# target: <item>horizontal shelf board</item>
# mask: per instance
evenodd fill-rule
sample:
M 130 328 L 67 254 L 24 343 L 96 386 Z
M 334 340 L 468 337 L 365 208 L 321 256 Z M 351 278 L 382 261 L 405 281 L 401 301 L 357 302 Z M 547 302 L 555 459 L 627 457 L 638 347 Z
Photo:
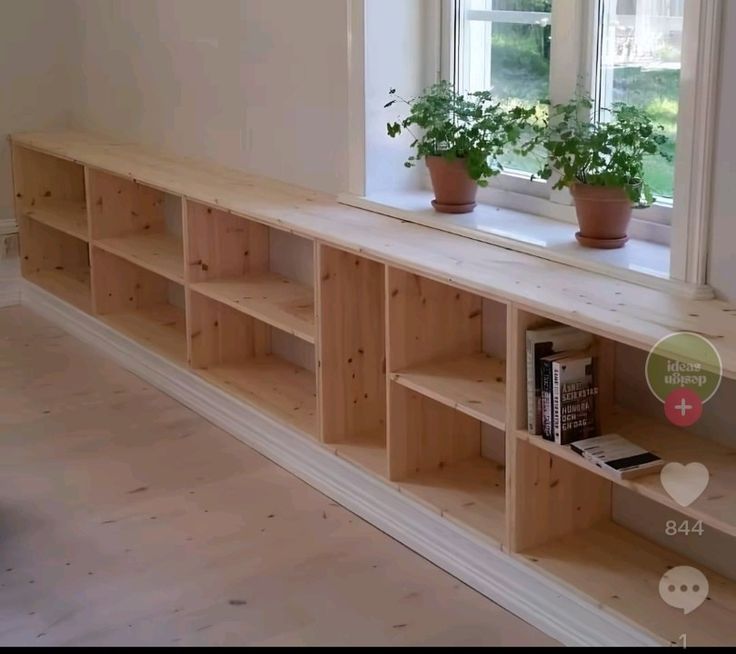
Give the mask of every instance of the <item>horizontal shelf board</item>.
M 493 461 L 480 457 L 475 457 L 470 459 L 447 465 L 440 469 L 416 473 L 397 483 L 400 490 L 440 512 L 444 517 L 463 526 L 474 530 L 498 544 L 502 544 L 505 539 L 505 475 L 503 466 Z
M 300 367 L 287 362 L 274 355 L 268 355 L 234 364 L 229 364 L 196 370 L 199 375 L 223 389 L 251 403 L 311 436 L 316 437 L 318 433 L 316 395 L 316 379 L 314 374 Z
M 687 646 L 716 645 L 732 642 L 736 617 L 736 583 L 651 542 L 614 523 L 605 522 L 596 526 L 524 552 L 522 556 L 567 586 L 582 593 L 612 612 L 650 631 L 655 635 L 671 643 L 677 643 L 680 636 L 687 633 Z M 688 615 L 666 604 L 659 595 L 659 581 L 666 570 L 681 565 L 689 565 L 702 571 L 709 580 L 709 600 Z
M 31 273 L 24 277 L 56 296 L 68 302 L 74 306 L 86 312 L 91 313 L 90 270 L 86 269 L 43 270 Z
M 217 280 L 192 284 L 191 289 L 199 293 L 249 315 L 310 343 L 315 343 L 315 327 L 314 290 L 275 273 L 266 273 L 244 278 Z
M 607 433 L 617 433 L 640 446 L 655 453 L 667 462 L 678 462 L 684 464 L 699 462 L 706 466 L 710 474 L 709 483 L 704 493 L 688 507 L 683 507 L 674 501 L 663 488 L 658 471 L 641 478 L 629 480 L 620 480 L 600 469 L 572 451 L 569 446 L 561 446 L 521 430 L 517 432 L 517 436 L 536 446 L 629 489 L 634 492 L 703 522 L 713 528 L 736 537 L 736 451 L 710 440 L 693 435 L 672 426 L 618 409 L 612 418 Z
M 47 198 L 37 202 L 32 206 L 22 209 L 22 215 L 57 230 L 84 241 L 89 241 L 86 208 L 84 201 L 56 199 Z
M 469 355 L 463 355 L 456 358 L 427 363 L 408 370 L 392 373 L 391 378 L 401 385 L 441 403 L 456 409 L 498 429 L 505 430 L 506 407 L 505 362 L 484 353 L 476 353 Z
M 350 441 L 341 442 L 337 444 L 328 444 L 328 447 L 334 447 L 337 455 L 355 464 L 364 469 L 385 479 L 388 473 L 387 447 L 385 432 L 373 432 L 353 437 Z
M 146 233 L 144 234 L 131 234 L 124 236 L 95 240 L 93 245 L 180 284 L 184 284 L 183 244 L 180 238 L 168 233 Z
M 185 314 L 184 309 L 168 304 L 163 304 L 144 309 L 116 314 L 100 316 L 101 320 L 138 342 L 149 347 L 156 352 L 178 363 L 186 363 L 187 357 Z

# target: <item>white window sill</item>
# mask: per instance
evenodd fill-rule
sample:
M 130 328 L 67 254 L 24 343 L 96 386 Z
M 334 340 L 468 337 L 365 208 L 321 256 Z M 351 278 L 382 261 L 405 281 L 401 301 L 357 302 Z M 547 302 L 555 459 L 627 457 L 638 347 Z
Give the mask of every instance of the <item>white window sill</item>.
M 379 192 L 367 197 L 346 194 L 339 197 L 341 203 L 522 252 L 549 260 L 694 299 L 711 299 L 714 292 L 708 287 L 696 286 L 670 278 L 670 247 L 660 244 L 633 239 L 623 248 L 616 250 L 597 250 L 580 246 L 575 239 L 576 225 L 540 216 L 479 203 L 473 213 L 453 215 L 436 213 L 431 206 L 433 192 L 425 190 Z

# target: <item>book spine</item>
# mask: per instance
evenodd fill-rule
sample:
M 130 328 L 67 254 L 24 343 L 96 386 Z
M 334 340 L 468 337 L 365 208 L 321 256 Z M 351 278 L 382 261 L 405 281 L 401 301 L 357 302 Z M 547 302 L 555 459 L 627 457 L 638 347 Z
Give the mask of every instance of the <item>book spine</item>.
M 536 426 L 537 422 L 537 396 L 536 381 L 535 358 L 535 351 L 533 339 L 531 334 L 527 333 L 526 338 L 526 364 L 527 386 L 527 397 L 528 431 L 531 434 L 537 434 Z
M 553 440 L 551 420 L 551 364 L 547 361 L 540 362 L 541 367 L 542 387 L 542 435 L 547 440 Z
M 561 371 L 559 363 L 553 362 L 551 367 L 552 371 L 551 399 L 552 415 L 552 421 L 554 442 L 558 444 L 562 444 L 561 404 L 561 396 L 560 379 Z

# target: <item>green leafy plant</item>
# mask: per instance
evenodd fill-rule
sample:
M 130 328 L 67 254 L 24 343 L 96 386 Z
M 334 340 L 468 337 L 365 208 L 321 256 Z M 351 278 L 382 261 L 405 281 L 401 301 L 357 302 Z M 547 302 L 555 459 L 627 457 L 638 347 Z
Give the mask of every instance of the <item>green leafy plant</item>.
M 647 112 L 635 106 L 619 103 L 613 105 L 608 121 L 590 119 L 593 103 L 589 97 L 581 97 L 564 104 L 551 106 L 547 116 L 536 124 L 537 139 L 547 151 L 548 157 L 538 173 L 541 178 L 548 179 L 556 172 L 559 176 L 554 185 L 554 189 L 569 187 L 577 183 L 598 186 L 624 188 L 634 204 L 647 207 L 655 200 L 652 191 L 644 178 L 645 158 L 655 154 L 671 161 L 671 154 L 667 153 L 668 139 L 662 126 L 656 124 Z
M 418 97 L 407 100 L 397 95 L 395 88 L 389 91 L 391 99 L 384 107 L 388 108 L 398 103 L 408 106 L 409 114 L 400 121 L 387 124 L 387 134 L 393 138 L 406 131 L 412 135 L 415 154 L 408 157 L 405 166 L 411 167 L 426 156 L 440 156 L 449 160 L 460 158 L 466 160 L 469 176 L 485 187 L 488 179 L 500 173 L 504 169 L 498 158 L 510 150 L 521 152 L 525 150 L 526 144 L 521 142 L 535 109 L 519 106 L 507 107 L 494 100 L 490 92 L 458 93 L 448 81 L 442 81 L 427 88 Z

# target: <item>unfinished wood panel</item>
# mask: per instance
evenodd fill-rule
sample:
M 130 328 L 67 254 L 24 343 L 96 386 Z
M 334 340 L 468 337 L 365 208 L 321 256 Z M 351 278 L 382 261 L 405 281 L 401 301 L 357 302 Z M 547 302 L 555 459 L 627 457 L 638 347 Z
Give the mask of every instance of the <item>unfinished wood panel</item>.
M 92 239 L 96 246 L 180 284 L 184 283 L 184 261 L 182 235 L 182 200 L 151 187 L 97 170 L 88 170 L 90 230 Z
M 236 311 L 223 304 L 203 296 L 193 291 L 190 295 L 190 323 L 189 327 L 190 351 L 190 365 L 196 368 L 208 368 L 227 363 L 239 363 L 251 358 L 268 355 L 271 351 L 270 332 L 268 325 Z
M 85 201 L 49 198 L 23 210 L 23 215 L 80 240 L 88 241 L 88 229 L 86 207 Z
M 482 352 L 472 354 L 456 356 L 449 359 L 422 364 L 401 372 L 391 373 L 391 378 L 398 383 L 423 394 L 432 399 L 458 410 L 498 429 L 505 430 L 506 398 L 506 363 Z
M 482 348 L 481 332 L 482 322 L 481 297 L 417 275 L 389 267 L 387 282 L 388 312 L 388 363 L 390 372 L 397 372 L 416 365 L 454 356 L 480 352 Z
M 172 303 L 172 283 L 167 279 L 100 249 L 92 248 L 93 286 L 93 302 L 94 312 L 110 325 L 160 354 L 181 363 L 186 363 L 186 321 L 184 308 Z
M 86 312 L 91 311 L 90 269 L 89 252 L 87 243 L 22 215 L 19 220 L 20 236 L 21 272 L 24 277 Z
M 165 192 L 128 179 L 93 169 L 88 173 L 89 185 L 91 227 L 92 239 L 98 239 L 121 236 L 131 234 L 162 233 L 166 231 L 166 221 L 164 208 Z
M 510 522 L 509 543 L 511 551 L 521 551 L 609 519 L 611 514 L 611 482 L 593 474 L 582 474 L 577 466 L 561 458 L 539 449 L 520 439 L 516 439 L 507 450 L 513 497 L 513 518 Z
M 471 457 L 480 456 L 480 423 L 475 419 L 442 405 L 392 381 L 389 388 L 389 425 L 388 438 L 390 479 L 397 480 L 418 472 L 439 470 L 451 464 Z
M 189 296 L 189 347 L 190 365 L 209 382 L 269 413 L 313 437 L 318 435 L 317 416 L 316 382 L 314 373 L 287 361 L 273 352 L 272 341 L 276 333 L 272 327 L 252 317 L 191 290 Z
M 689 559 L 657 545 L 611 522 L 604 521 L 588 529 L 581 530 L 524 552 L 522 558 L 537 568 L 552 576 L 572 590 L 582 594 L 591 601 L 647 630 L 667 644 L 682 645 L 681 634 L 687 634 L 687 647 L 732 644 L 736 614 L 736 587 L 733 582 Z M 688 615 L 664 603 L 659 593 L 659 583 L 662 575 L 672 568 L 683 565 L 695 567 L 704 573 L 709 583 L 708 600 Z
M 192 284 L 191 289 L 265 322 L 294 336 L 310 343 L 315 342 L 314 291 L 276 273 L 267 272 L 254 274 L 244 278 L 223 279 Z
M 16 211 L 18 216 L 32 210 L 50 210 L 55 206 L 74 205 L 85 202 L 84 167 L 77 163 L 15 145 L 12 149 L 13 177 Z
M 257 273 L 264 273 L 268 271 L 269 254 L 269 228 L 262 224 L 195 202 L 187 201 L 186 229 L 188 234 L 186 265 L 189 283 L 193 283 L 219 279 L 238 278 Z
M 328 443 L 354 440 L 364 434 L 374 434 L 378 442 L 385 442 L 386 386 L 385 368 L 384 311 L 384 266 L 356 255 L 321 245 L 319 252 L 320 353 L 319 366 L 322 412 L 322 439 Z
M 481 423 L 467 415 L 434 401 L 395 382 L 389 382 L 389 406 L 388 441 L 390 479 L 398 482 L 399 488 L 452 520 L 472 529 L 500 544 L 505 540 L 505 499 L 504 465 L 481 457 Z

